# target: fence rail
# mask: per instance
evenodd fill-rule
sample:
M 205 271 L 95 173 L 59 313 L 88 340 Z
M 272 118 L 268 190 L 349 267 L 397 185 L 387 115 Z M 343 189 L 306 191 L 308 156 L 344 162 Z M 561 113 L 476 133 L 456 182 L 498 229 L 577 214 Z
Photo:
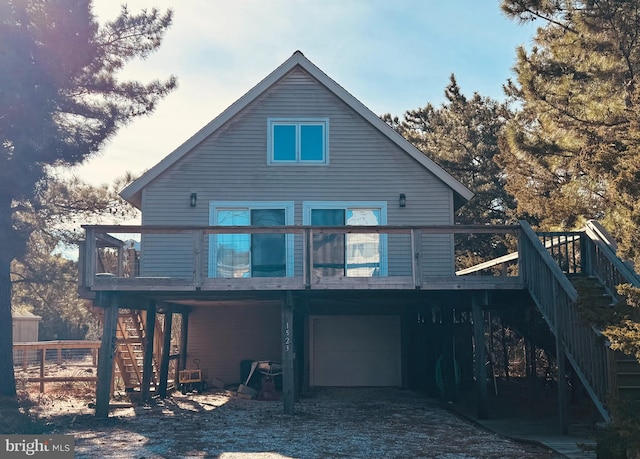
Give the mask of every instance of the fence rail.
M 27 383 L 39 383 L 39 393 L 45 392 L 45 383 L 63 383 L 96 382 L 98 376 L 88 376 L 96 374 L 97 368 L 98 349 L 101 345 L 101 341 L 61 340 L 49 341 L 13 343 L 14 371 L 18 380 L 22 379 Z

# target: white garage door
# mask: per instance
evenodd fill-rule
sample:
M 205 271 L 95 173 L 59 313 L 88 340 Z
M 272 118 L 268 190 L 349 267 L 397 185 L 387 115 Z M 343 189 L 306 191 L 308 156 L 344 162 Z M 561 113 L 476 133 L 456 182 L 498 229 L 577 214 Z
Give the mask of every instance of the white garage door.
M 401 358 L 400 319 L 396 316 L 311 316 L 310 321 L 310 385 L 315 386 L 401 386 Z

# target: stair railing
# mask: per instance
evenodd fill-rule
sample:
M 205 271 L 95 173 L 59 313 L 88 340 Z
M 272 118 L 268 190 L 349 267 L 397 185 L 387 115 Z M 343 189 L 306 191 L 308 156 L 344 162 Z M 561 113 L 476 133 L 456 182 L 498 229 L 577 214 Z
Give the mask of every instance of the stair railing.
M 619 285 L 627 283 L 640 288 L 640 279 L 633 269 L 624 262 L 619 259 L 616 253 L 617 245 L 615 241 L 609 233 L 597 222 L 593 220 L 589 220 L 586 225 L 584 231 L 586 236 L 583 251 L 586 256 L 584 264 L 584 268 L 587 274 L 594 276 L 601 282 L 607 291 L 616 301 L 620 299 L 616 289 Z
M 609 366 L 608 351 L 601 338 L 594 331 L 590 325 L 579 319 L 577 309 L 574 304 L 578 297 L 577 291 L 527 222 L 521 220 L 520 224 L 522 229 L 519 244 L 520 272 L 526 287 L 551 330 L 564 348 L 567 358 L 604 419 L 608 421 L 610 417 L 604 404 L 609 391 Z

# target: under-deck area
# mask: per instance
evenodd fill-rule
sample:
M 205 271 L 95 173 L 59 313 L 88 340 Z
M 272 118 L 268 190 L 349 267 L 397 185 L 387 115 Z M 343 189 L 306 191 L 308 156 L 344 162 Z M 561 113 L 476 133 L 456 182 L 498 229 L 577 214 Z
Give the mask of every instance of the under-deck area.
M 211 376 L 226 382 L 241 382 L 240 365 L 247 360 L 277 361 L 282 364 L 281 395 L 286 414 L 294 412 L 295 400 L 310 388 L 325 386 L 390 386 L 416 389 L 452 401 L 463 386 L 477 393 L 478 417 L 487 417 L 491 375 L 487 365 L 492 349 L 485 343 L 492 326 L 491 316 L 517 317 L 524 327 L 536 315 L 544 325 L 561 375 L 570 367 L 603 418 L 607 420 L 606 395 L 619 388 L 613 355 L 590 325 L 581 322 L 573 305 L 578 295 L 569 277 L 576 276 L 595 279 L 609 293 L 625 280 L 637 281 L 636 275 L 617 259 L 595 226 L 582 232 L 537 234 L 525 223 L 510 226 L 374 227 L 172 227 L 86 226 L 87 238 L 81 257 L 81 293 L 104 310 L 104 338 L 100 356 L 96 415 L 107 416 L 114 350 L 118 347 L 118 315 L 121 310 L 144 311 L 145 316 L 164 314 L 164 330 L 170 330 L 174 315 L 181 315 L 178 343 L 172 343 L 168 332 L 158 344 L 153 329 L 141 334 L 141 366 L 135 388 L 148 398 L 153 384 L 158 395 L 166 396 L 170 361 L 177 360 L 178 369 L 189 368 L 195 358 Z M 559 384 L 560 424 L 566 430 L 567 395 Z M 488 249 L 489 258 L 468 250 L 470 240 Z M 257 242 L 272 248 L 263 254 L 255 250 Z M 490 251 L 499 246 L 504 253 Z

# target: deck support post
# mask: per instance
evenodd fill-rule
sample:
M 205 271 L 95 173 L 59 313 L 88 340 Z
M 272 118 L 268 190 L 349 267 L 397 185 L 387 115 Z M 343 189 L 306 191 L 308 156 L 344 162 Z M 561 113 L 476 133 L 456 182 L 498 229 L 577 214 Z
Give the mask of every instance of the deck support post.
M 286 415 L 294 415 L 295 390 L 294 357 L 295 358 L 293 328 L 293 297 L 291 291 L 287 291 L 282 300 L 281 307 L 282 331 L 282 396 L 284 411 Z
M 144 344 L 143 367 L 143 371 L 141 389 L 141 397 L 143 401 L 150 401 L 150 387 L 153 370 L 153 359 L 154 341 L 156 317 L 156 305 L 154 301 L 150 301 L 146 311 Z
M 566 376 L 566 359 L 564 346 L 556 337 L 557 355 L 557 363 L 558 373 L 557 380 L 558 392 L 559 414 L 560 433 L 564 435 L 568 434 L 568 394 Z
M 478 300 L 477 295 L 473 295 L 471 300 L 472 302 L 472 311 L 474 335 L 474 356 L 475 372 L 477 391 L 477 415 L 478 419 L 489 419 L 489 409 L 487 379 L 487 369 L 486 367 L 487 357 L 485 349 L 484 322 L 482 307 Z
M 564 323 L 563 318 L 559 309 L 559 302 L 556 284 L 552 282 L 551 289 L 555 305 L 554 318 L 555 328 L 554 333 L 555 337 L 557 364 L 557 376 L 559 419 L 560 434 L 568 434 L 568 398 L 567 383 L 565 378 L 566 374 L 566 357 L 564 344 L 562 338 L 562 334 L 564 331 Z
M 107 303 L 103 305 L 103 329 L 101 345 L 99 351 L 96 388 L 96 403 L 95 416 L 99 418 L 107 418 L 109 414 L 109 406 L 111 390 L 111 384 L 113 377 L 114 354 L 116 349 L 116 333 L 119 309 L 116 295 L 106 295 Z
M 299 363 L 298 368 L 300 373 L 298 374 L 300 383 L 299 392 L 297 399 L 306 394 L 310 387 L 310 365 L 309 358 L 310 354 L 309 331 L 309 321 L 310 301 L 308 295 L 305 295 L 303 311 L 300 318 L 300 325 L 301 337 L 299 333 L 296 340 L 301 357 L 298 361 Z
M 189 322 L 189 312 L 181 312 L 181 326 L 180 345 L 180 349 L 179 370 L 185 370 L 187 365 L 186 359 L 187 357 L 188 328 Z
M 442 391 L 441 396 L 445 402 L 452 403 L 457 400 L 457 379 L 456 375 L 457 371 L 456 367 L 455 350 L 455 341 L 453 321 L 453 308 L 448 305 L 441 306 L 442 320 L 442 351 L 440 363 L 440 368 L 442 379 Z
M 164 322 L 164 330 L 162 352 L 160 370 L 160 378 L 158 392 L 159 397 L 165 398 L 167 394 L 168 377 L 170 354 L 171 336 L 173 313 L 172 306 L 169 304 L 164 306 L 164 313 L 165 317 Z

